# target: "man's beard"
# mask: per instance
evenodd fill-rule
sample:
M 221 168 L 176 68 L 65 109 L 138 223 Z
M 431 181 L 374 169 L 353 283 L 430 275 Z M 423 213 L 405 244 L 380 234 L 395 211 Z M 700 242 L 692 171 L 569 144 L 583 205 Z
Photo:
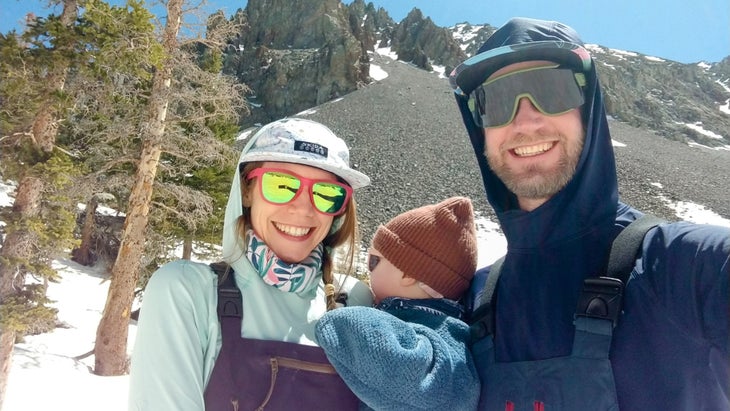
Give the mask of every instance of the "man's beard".
M 583 136 L 571 146 L 566 145 L 567 138 L 562 135 L 558 142 L 563 142 L 557 148 L 561 150 L 560 160 L 554 165 L 547 169 L 545 164 L 536 163 L 526 168 L 521 168 L 519 172 L 506 165 L 500 156 L 491 156 L 485 151 L 489 166 L 510 191 L 519 197 L 534 199 L 548 199 L 565 187 L 574 175 L 582 149 L 584 140 Z

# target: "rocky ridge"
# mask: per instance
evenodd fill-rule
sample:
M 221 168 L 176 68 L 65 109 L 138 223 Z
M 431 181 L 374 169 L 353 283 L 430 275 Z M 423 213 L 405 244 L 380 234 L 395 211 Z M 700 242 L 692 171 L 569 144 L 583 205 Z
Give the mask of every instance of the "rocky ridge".
M 325 123 L 346 140 L 351 148 L 353 165 L 370 176 L 374 184 L 356 192 L 363 246 L 368 244 L 376 227 L 402 212 L 456 195 L 470 196 L 479 215 L 497 221 L 485 197 L 477 165 L 446 78 L 426 69 L 449 66 L 473 53 L 495 29 L 488 25 L 460 24 L 448 29 L 437 27 L 415 8 L 401 23 L 396 23 L 382 10 L 358 0 L 345 7 L 337 0 L 305 0 L 315 14 L 293 9 L 298 2 L 252 0 L 247 7 L 270 7 L 280 16 L 303 13 L 309 17 L 296 27 L 297 37 L 279 25 L 275 31 L 252 27 L 246 11 L 241 10 L 234 16 L 249 25 L 235 41 L 246 45 L 227 56 L 226 65 L 255 90 L 253 115 L 242 122 L 244 127 L 289 115 L 299 115 Z M 702 205 L 730 220 L 730 179 L 730 115 L 719 108 L 730 100 L 730 58 L 711 65 L 689 65 L 590 44 L 605 91 L 612 135 L 619 144 L 615 147 L 621 200 L 641 210 L 671 220 L 679 219 L 668 202 L 686 201 Z M 372 64 L 388 72 L 388 78 L 375 81 L 368 76 Z M 684 124 L 692 124 L 715 133 L 719 138 L 707 137 Z M 387 46 L 400 60 L 389 59 L 374 51 Z M 452 50 L 454 58 L 434 55 L 439 50 Z M 441 42 L 457 44 L 459 52 Z M 437 48 L 428 48 L 427 44 L 442 44 Z M 319 22 L 324 14 L 328 24 Z M 323 34 L 325 25 L 331 32 Z
M 254 93 L 249 99 L 253 114 L 243 119 L 242 126 L 264 123 L 343 96 L 370 83 L 368 53 L 388 46 L 402 60 L 428 71 L 439 65 L 448 73 L 450 69 L 474 53 L 495 29 L 492 25 L 463 23 L 448 28 L 438 27 L 416 7 L 400 22 L 395 22 L 386 11 L 362 0 L 356 0 L 347 5 L 338 0 L 250 0 L 245 9 L 240 9 L 230 18 L 242 24 L 240 34 L 231 40 L 225 58 L 224 73 L 233 75 L 251 87 Z M 605 89 L 607 111 L 613 118 L 639 128 L 654 131 L 670 140 L 730 150 L 730 57 L 713 64 L 685 64 L 638 53 L 616 50 L 600 45 L 589 45 Z

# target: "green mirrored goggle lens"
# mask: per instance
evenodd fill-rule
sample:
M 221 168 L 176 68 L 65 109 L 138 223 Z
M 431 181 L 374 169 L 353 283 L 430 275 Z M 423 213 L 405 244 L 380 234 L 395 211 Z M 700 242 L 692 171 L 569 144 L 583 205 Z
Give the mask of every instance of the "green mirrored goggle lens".
M 520 99 L 528 98 L 536 109 L 547 115 L 559 115 L 581 106 L 584 102 L 583 94 L 579 80 L 583 78 L 581 73 L 574 73 L 571 69 L 548 67 L 540 67 L 518 71 L 490 80 L 483 84 L 477 95 L 479 110 L 483 127 L 499 127 L 504 126 L 512 122 L 517 111 Z

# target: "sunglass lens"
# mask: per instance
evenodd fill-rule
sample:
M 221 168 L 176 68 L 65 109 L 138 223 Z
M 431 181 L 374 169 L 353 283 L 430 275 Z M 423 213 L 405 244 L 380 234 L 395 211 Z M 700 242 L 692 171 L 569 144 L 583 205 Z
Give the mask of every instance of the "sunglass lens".
M 380 261 L 380 256 L 369 254 L 368 261 L 368 268 L 371 273 L 375 268 L 376 268 Z
M 262 193 L 265 199 L 273 203 L 282 204 L 291 201 L 301 186 L 301 181 L 294 176 L 285 173 L 268 171 L 262 174 L 261 183 Z
M 500 127 L 508 124 L 514 119 L 520 98 L 528 98 L 536 109 L 547 115 L 558 115 L 578 107 L 583 104 L 583 93 L 576 80 L 575 73 L 569 69 L 549 68 L 537 68 L 508 74 L 503 77 L 485 83 L 483 87 L 483 95 L 478 95 L 482 100 L 481 108 L 482 112 L 482 121 L 485 127 Z
M 318 182 L 313 185 L 312 191 L 312 195 L 314 206 L 320 211 L 324 213 L 337 213 L 342 210 L 346 202 L 348 194 L 346 189 L 341 184 Z

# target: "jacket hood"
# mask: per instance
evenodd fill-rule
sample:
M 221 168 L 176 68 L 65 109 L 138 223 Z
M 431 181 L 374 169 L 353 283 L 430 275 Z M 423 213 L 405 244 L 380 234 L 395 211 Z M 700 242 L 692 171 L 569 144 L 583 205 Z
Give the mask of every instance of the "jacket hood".
M 480 53 L 491 53 L 497 57 L 484 59 L 480 66 L 493 71 L 506 64 L 546 57 L 521 44 L 535 42 L 551 48 L 550 61 L 583 70 L 586 80 L 582 118 L 586 133 L 583 149 L 573 177 L 563 189 L 539 207 L 530 212 L 519 209 L 516 197 L 491 170 L 483 153 L 485 144 L 483 130 L 477 126 L 469 108 L 469 93 L 455 87 L 456 99 L 480 168 L 488 200 L 496 213 L 508 245 L 496 292 L 497 297 L 495 346 L 498 361 L 515 361 L 556 357 L 570 354 L 574 332 L 573 319 L 579 293 L 585 278 L 601 275 L 605 272 L 611 242 L 617 233 L 616 218 L 619 205 L 614 155 L 601 92 L 594 64 L 577 66 L 576 62 L 586 60 L 570 55 L 583 55 L 582 42 L 574 31 L 559 23 L 521 18 L 512 20 L 495 32 L 480 49 Z M 463 67 L 452 72 L 452 78 L 467 70 Z M 556 43 L 570 43 L 565 47 L 555 47 Z M 452 79 L 452 85 L 460 79 Z
M 462 117 L 477 158 L 489 202 L 496 212 L 511 247 L 516 246 L 529 248 L 552 243 L 565 237 L 579 235 L 581 230 L 589 229 L 598 221 L 613 221 L 618 203 L 618 194 L 614 155 L 601 91 L 593 62 L 576 32 L 561 23 L 522 18 L 514 18 L 493 34 L 480 48 L 478 54 L 464 62 L 451 73 L 450 79 Z M 574 176 L 564 189 L 536 210 L 528 213 L 519 209 L 515 195 L 511 193 L 490 168 L 484 155 L 484 131 L 476 124 L 469 107 L 470 93 L 492 73 L 506 65 L 517 62 L 546 59 L 585 73 L 587 81 L 582 116 L 586 134 L 583 150 Z M 557 226 L 568 230 L 555 230 Z
M 238 162 L 233 175 L 230 191 L 225 212 L 222 242 L 222 250 L 223 260 L 234 267 L 237 272 L 243 272 L 236 268 L 235 263 L 241 264 L 245 257 L 245 250 L 244 239 L 241 238 L 237 230 L 237 223 L 238 219 L 243 213 L 243 207 L 241 183 L 241 167 L 245 162 L 245 156 L 250 150 L 255 140 L 252 136 L 241 152 Z

